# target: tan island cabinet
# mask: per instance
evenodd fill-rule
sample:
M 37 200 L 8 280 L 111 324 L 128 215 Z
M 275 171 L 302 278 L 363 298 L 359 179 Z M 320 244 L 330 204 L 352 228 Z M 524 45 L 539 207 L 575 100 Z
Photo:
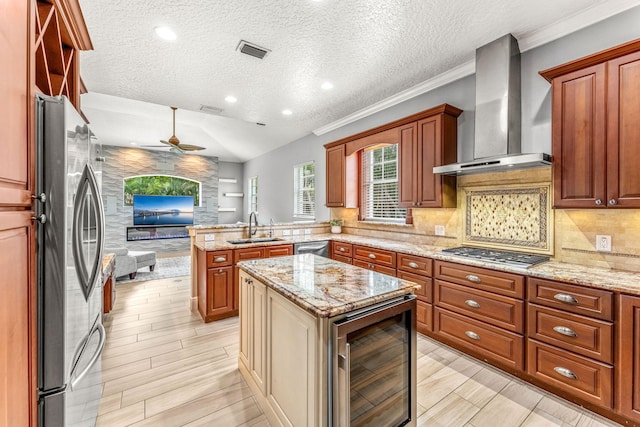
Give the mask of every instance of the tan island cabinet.
M 245 377 L 249 377 L 248 383 L 263 408 L 272 425 L 295 426 L 326 426 L 326 367 L 325 355 L 327 350 L 325 342 L 321 338 L 326 331 L 326 320 L 315 317 L 244 272 L 240 270 L 240 343 L 239 368 Z

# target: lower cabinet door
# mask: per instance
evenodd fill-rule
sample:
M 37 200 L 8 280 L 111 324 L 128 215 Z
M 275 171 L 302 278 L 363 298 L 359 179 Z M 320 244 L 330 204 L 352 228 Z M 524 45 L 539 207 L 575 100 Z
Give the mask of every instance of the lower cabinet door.
M 251 287 L 251 320 L 250 320 L 252 335 L 250 338 L 251 342 L 250 347 L 250 372 L 255 382 L 263 393 L 265 392 L 266 382 L 266 365 L 267 361 L 266 352 L 266 336 L 267 332 L 265 318 L 266 320 L 266 286 L 256 280 L 252 280 Z
M 233 267 L 216 268 L 208 269 L 207 274 L 207 317 L 211 317 L 219 315 L 223 315 L 233 310 L 233 290 L 232 286 L 233 276 Z
M 472 355 L 476 355 L 484 360 L 496 362 L 511 369 L 524 370 L 524 336 L 517 334 L 452 312 L 434 307 L 434 333 L 438 336 L 469 351 Z
M 640 297 L 622 295 L 620 299 L 618 319 L 620 319 L 619 326 L 619 340 L 618 347 L 619 361 L 617 381 L 616 411 L 633 420 L 640 426 Z
M 431 304 L 418 300 L 416 308 L 417 331 L 421 333 L 429 333 L 433 331 L 433 308 Z
M 564 350 L 529 339 L 528 344 L 528 374 L 542 381 L 555 387 L 566 391 L 579 398 L 606 408 L 612 408 L 613 398 L 613 366 L 595 361 Z

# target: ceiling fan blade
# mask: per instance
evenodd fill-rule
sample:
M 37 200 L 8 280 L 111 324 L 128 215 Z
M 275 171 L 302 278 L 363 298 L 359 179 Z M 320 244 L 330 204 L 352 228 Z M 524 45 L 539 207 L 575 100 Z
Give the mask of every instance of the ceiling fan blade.
M 204 150 L 205 148 L 200 146 L 187 144 L 180 144 L 179 147 L 181 149 L 184 151 L 197 151 Z
M 165 140 L 160 140 L 161 143 L 169 146 L 172 147 L 175 145 Z
M 185 152 L 177 146 L 172 146 L 169 150 L 169 151 L 175 153 L 182 154 Z

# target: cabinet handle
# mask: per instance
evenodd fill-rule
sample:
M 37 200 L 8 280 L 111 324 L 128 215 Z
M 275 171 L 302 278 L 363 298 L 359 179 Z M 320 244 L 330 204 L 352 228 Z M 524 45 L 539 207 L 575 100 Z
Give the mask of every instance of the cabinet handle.
M 220 273 L 222 273 L 223 270 L 221 268 L 217 271 Z
M 224 262 L 226 261 L 226 257 L 220 256 L 214 258 L 214 262 Z
M 420 266 L 418 264 L 412 261 L 408 263 L 408 266 L 412 268 L 416 269 Z
M 340 247 L 339 250 L 340 252 L 344 252 L 347 250 L 343 247 Z
M 575 337 L 577 336 L 576 332 L 571 329 L 571 328 L 563 326 L 556 326 L 552 329 L 556 332 L 563 335 L 571 337 Z
M 602 205 L 602 200 L 600 199 L 596 199 L 595 202 L 595 204 L 599 206 Z
M 368 257 L 371 259 L 376 259 L 376 255 L 372 253 L 369 253 Z
M 481 282 L 481 280 L 478 276 L 474 275 L 468 275 L 467 274 L 466 279 L 472 282 L 479 283 Z
M 480 340 L 480 336 L 476 333 L 471 331 L 465 331 L 465 335 L 470 338 L 474 340 Z
M 573 372 L 567 368 L 566 368 L 558 366 L 553 368 L 555 372 L 567 378 L 574 379 L 578 379 L 578 376 Z
M 480 308 L 480 304 L 477 302 L 473 300 L 469 299 L 470 300 L 466 300 L 465 303 L 467 305 L 470 307 L 475 308 Z
M 576 304 L 578 303 L 577 299 L 570 295 L 562 293 L 557 293 L 559 294 L 554 295 L 554 299 L 555 299 L 561 302 L 571 304 Z
M 617 203 L 618 202 L 614 199 L 610 199 L 609 202 L 610 205 L 616 205 Z

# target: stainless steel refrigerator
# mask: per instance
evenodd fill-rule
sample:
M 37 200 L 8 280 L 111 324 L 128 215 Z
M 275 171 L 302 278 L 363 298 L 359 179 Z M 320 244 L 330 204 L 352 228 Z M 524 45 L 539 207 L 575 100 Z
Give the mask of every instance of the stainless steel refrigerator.
M 36 177 L 37 199 L 36 206 L 39 222 L 37 229 L 38 315 L 38 358 L 39 426 L 93 426 L 96 420 L 101 394 L 101 354 L 106 337 L 102 322 L 102 258 L 104 227 L 104 217 L 101 196 L 101 146 L 86 123 L 66 98 L 36 96 Z

